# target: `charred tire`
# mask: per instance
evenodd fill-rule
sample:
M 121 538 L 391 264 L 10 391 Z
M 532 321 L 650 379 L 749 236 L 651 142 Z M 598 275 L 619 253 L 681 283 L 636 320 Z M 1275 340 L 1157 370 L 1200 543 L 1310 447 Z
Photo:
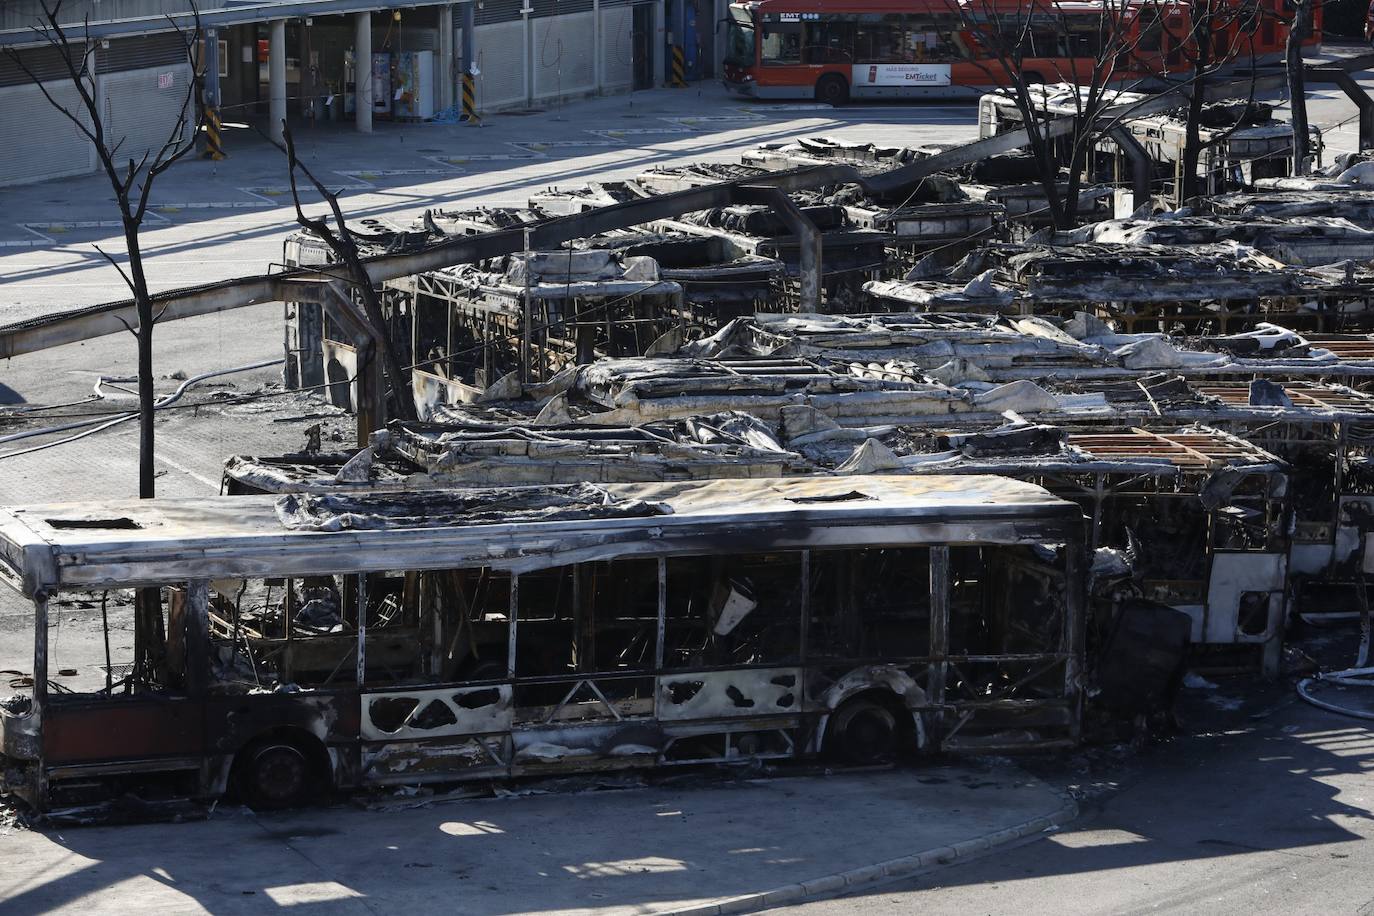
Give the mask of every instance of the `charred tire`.
M 815 97 L 818 102 L 829 104 L 833 106 L 841 106 L 847 104 L 850 96 L 848 83 L 843 76 L 831 73 L 821 77 L 816 84 Z
M 898 754 L 903 736 L 907 730 L 902 720 L 891 706 L 870 697 L 860 696 L 844 702 L 831 714 L 826 732 L 825 747 L 828 753 L 838 759 L 851 764 L 867 765 L 892 761 Z
M 288 738 L 273 737 L 256 741 L 240 752 L 236 760 L 235 787 L 240 798 L 254 810 L 277 810 L 303 805 L 315 798 L 321 776 L 310 752 L 299 743 Z

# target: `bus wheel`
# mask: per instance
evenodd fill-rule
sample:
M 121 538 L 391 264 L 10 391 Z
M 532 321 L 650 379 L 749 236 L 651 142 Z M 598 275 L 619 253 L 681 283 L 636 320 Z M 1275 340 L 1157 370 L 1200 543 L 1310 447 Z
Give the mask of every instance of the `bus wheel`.
M 254 743 L 239 753 L 236 786 L 241 797 L 249 806 L 257 810 L 272 810 L 293 807 L 307 802 L 314 795 L 316 774 L 306 751 L 289 740 L 270 738 Z
M 863 696 L 847 700 L 830 716 L 826 736 L 826 749 L 839 758 L 853 764 L 867 765 L 891 760 L 897 753 L 901 731 L 899 720 L 890 707 Z
M 849 84 L 843 77 L 836 74 L 828 74 L 819 79 L 816 85 L 815 95 L 816 101 L 836 106 L 841 106 L 849 102 Z
M 1038 85 L 1042 85 L 1046 82 L 1041 74 L 1034 71 L 1023 74 L 1023 81 L 1026 86 Z

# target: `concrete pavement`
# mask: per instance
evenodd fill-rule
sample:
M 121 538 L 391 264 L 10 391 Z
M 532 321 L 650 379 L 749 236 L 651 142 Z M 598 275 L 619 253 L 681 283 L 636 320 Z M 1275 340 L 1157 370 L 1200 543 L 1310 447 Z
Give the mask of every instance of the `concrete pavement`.
M 889 771 L 731 780 L 695 773 L 640 788 L 594 792 L 598 779 L 585 780 L 583 790 L 437 803 L 421 807 L 363 810 L 348 805 L 271 815 L 221 808 L 206 822 L 0 832 L 0 911 L 8 913 L 244 913 L 289 907 L 293 912 L 530 913 L 634 916 L 745 911 L 763 905 L 883 879 L 882 863 L 926 853 L 930 867 L 1007 842 L 1073 815 L 1063 796 L 1008 762 L 971 763 Z M 891 863 L 886 874 L 910 873 L 920 862 Z
M 1087 916 L 1146 913 L 1213 914 L 1228 916 L 1374 913 L 1374 731 L 1367 722 L 1320 711 L 1298 700 L 1289 682 L 1265 686 L 1245 679 L 1217 692 L 1185 691 L 1184 717 L 1191 733 L 1136 758 L 1114 777 L 1121 787 L 1095 802 L 1083 803 L 1084 817 L 1063 830 L 989 856 L 915 878 L 878 884 L 836 898 L 776 910 L 789 916 L 838 916 L 861 909 L 868 916 L 1006 913 Z M 1083 778 L 1067 766 L 1064 779 Z
M 653 166 L 685 161 L 737 162 L 740 152 L 761 143 L 821 133 L 875 143 L 955 142 L 976 137 L 976 107 L 968 104 L 868 105 L 837 109 L 811 104 L 752 103 L 728 96 L 718 84 L 703 83 L 684 90 L 661 89 L 586 100 L 547 110 L 491 115 L 479 126 L 433 124 L 378 124 L 374 134 L 358 135 L 346 124 L 299 125 L 295 136 L 302 161 L 330 187 L 339 190 L 349 219 L 383 215 L 417 216 L 425 207 L 523 204 L 532 190 L 630 177 Z M 157 179 L 143 241 L 150 281 L 155 290 L 259 272 L 281 257 L 281 238 L 295 226 L 284 156 L 247 125 L 225 132 L 230 157 L 222 162 L 186 159 Z M 99 174 L 0 190 L 0 322 L 126 297 L 119 276 L 93 246 L 122 259 L 124 246 L 108 184 Z M 312 193 L 303 198 L 310 216 L 326 213 L 320 198 Z

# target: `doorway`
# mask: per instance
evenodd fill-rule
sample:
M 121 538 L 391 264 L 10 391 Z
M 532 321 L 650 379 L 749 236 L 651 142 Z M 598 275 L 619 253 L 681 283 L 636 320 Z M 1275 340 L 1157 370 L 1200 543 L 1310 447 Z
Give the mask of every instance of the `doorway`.
M 650 89 L 654 87 L 654 48 L 653 44 L 654 26 L 654 6 L 650 4 L 640 4 L 633 7 L 632 35 L 633 89 L 638 90 Z

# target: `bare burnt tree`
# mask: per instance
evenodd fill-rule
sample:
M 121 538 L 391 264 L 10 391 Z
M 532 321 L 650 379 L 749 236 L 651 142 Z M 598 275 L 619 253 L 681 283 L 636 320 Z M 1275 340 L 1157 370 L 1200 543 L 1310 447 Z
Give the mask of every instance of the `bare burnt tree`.
M 1253 74 L 1256 61 L 1255 41 L 1264 14 L 1258 5 L 1240 0 L 1187 0 L 1182 3 L 1155 4 L 1164 27 L 1170 51 L 1170 69 L 1178 72 L 1178 77 L 1169 79 L 1184 96 L 1185 141 L 1181 154 L 1179 200 L 1184 201 L 1198 196 L 1203 190 L 1203 176 L 1199 174 L 1199 165 L 1206 150 L 1225 142 L 1245 123 L 1254 100 L 1255 86 L 1252 78 L 1243 104 L 1235 108 L 1233 118 L 1220 117 L 1220 123 L 1204 124 L 1209 90 L 1221 71 L 1245 67 Z M 1203 136 L 1203 127 L 1209 127 L 1207 137 Z
M 89 38 L 88 19 L 79 36 L 60 25 L 61 2 L 42 2 L 42 24 L 33 28 L 46 47 L 55 52 L 63 73 L 62 83 L 69 82 L 78 95 L 78 104 L 69 107 L 54 96 L 54 84 L 46 83 L 33 71 L 20 52 L 5 49 L 11 60 L 43 94 L 48 104 L 70 120 L 94 148 L 99 164 L 111 187 L 119 210 L 127 256 L 127 270 L 97 245 L 96 249 L 119 273 L 136 303 L 137 326 L 129 329 L 137 339 L 139 415 L 139 498 L 155 496 L 154 452 L 153 329 L 156 319 L 142 257 L 139 232 L 149 206 L 154 180 L 195 147 L 202 109 L 198 102 L 201 83 L 199 16 L 193 4 L 194 28 L 183 30 L 168 18 L 185 47 L 192 72 L 180 112 L 161 145 L 124 158 L 124 138 L 111 139 L 106 126 L 92 66 L 93 41 Z
M 1130 0 L 1101 0 L 1095 14 L 1067 13 L 1057 0 L 973 0 L 951 3 L 965 36 L 979 47 L 970 48 L 970 57 L 993 84 L 1002 86 L 1017 109 L 1029 139 L 1028 148 L 1037 164 L 1051 219 L 1056 228 L 1067 229 L 1076 225 L 1082 180 L 1095 144 L 1118 123 L 1107 116 L 1121 90 L 1133 88 L 1136 81 L 1129 68 L 1142 37 L 1134 26 L 1139 7 Z M 1050 113 L 1050 96 L 1042 89 L 1045 83 L 1065 83 L 1078 88 L 1063 95 L 1075 115 L 1067 125 L 1060 117 L 1062 112 Z M 1059 118 L 1059 127 L 1048 127 Z
M 1304 44 L 1312 34 L 1313 24 L 1313 5 L 1316 0 L 1290 0 L 1293 10 L 1293 15 L 1285 45 L 1285 57 L 1291 112 L 1291 122 L 1293 133 L 1293 175 L 1307 174 L 1310 149 L 1310 138 L 1307 114 L 1304 64 L 1302 54 Z
M 390 386 L 391 415 L 406 419 L 414 419 L 416 415 L 408 384 L 409 375 L 398 358 L 383 311 L 381 300 L 360 254 L 355 240 L 348 228 L 336 193 L 330 191 L 299 158 L 289 125 L 283 120 L 282 129 L 283 143 L 278 146 L 287 156 L 289 181 L 298 224 L 316 235 L 330 248 L 336 262 L 344 267 L 350 279 L 352 290 L 359 300 L 380 344 L 382 366 Z M 302 207 L 297 179 L 298 170 L 327 203 L 334 218 L 336 229 L 331 228 L 327 220 L 307 218 Z M 376 354 L 366 351 L 360 353 L 359 377 L 366 371 L 366 365 Z

